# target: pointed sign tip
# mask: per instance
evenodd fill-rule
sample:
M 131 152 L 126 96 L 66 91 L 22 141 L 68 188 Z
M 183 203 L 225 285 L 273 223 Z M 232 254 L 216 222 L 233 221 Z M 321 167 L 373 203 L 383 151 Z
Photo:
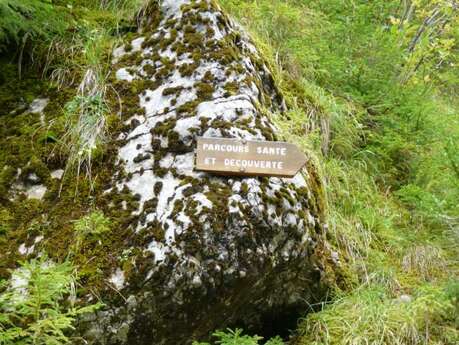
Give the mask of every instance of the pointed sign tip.
M 196 170 L 211 172 L 223 175 L 258 176 L 294 177 L 301 169 L 307 161 L 306 155 L 294 144 L 283 142 L 257 141 L 249 140 L 218 138 L 198 138 L 198 145 L 196 159 Z

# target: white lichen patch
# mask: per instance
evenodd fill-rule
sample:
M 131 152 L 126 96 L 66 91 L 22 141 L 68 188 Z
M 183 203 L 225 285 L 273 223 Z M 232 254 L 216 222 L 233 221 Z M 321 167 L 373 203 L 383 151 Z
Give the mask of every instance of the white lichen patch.
M 25 243 L 22 243 L 18 248 L 18 252 L 22 255 L 28 255 L 32 253 L 34 249 L 34 246 L 28 247 L 27 247 Z
M 134 195 L 140 195 L 140 201 L 142 204 L 146 201 L 152 199 L 154 196 L 153 190 L 151 182 L 155 180 L 155 175 L 150 169 L 142 174 L 135 174 L 133 178 L 125 184 Z M 125 186 L 120 184 L 118 187 L 120 190 Z
M 120 68 L 116 73 L 116 77 L 118 80 L 122 80 L 130 82 L 135 78 L 127 69 L 123 68 Z
M 29 107 L 29 112 L 34 113 L 42 113 L 46 107 L 49 102 L 49 99 L 47 98 L 38 98 L 33 100 Z
M 29 107 L 28 112 L 36 114 L 40 114 L 40 121 L 43 126 L 45 123 L 45 119 L 44 110 L 48 104 L 50 99 L 46 98 L 37 98 L 32 101 L 32 102 Z
M 25 184 L 21 181 L 16 180 L 12 185 L 10 189 L 10 200 L 13 201 L 17 196 L 21 194 L 25 194 L 27 198 L 41 200 L 45 195 L 47 191 L 47 187 L 43 184 L 35 185 Z
M 51 177 L 55 179 L 61 179 L 64 173 L 64 170 L 62 169 L 58 169 L 51 172 Z
M 23 302 L 28 296 L 28 289 L 31 273 L 29 270 L 22 268 L 18 268 L 12 272 L 11 277 L 9 289 L 13 294 L 12 303 L 14 304 Z
M 28 187 L 25 191 L 26 194 L 29 199 L 35 199 L 42 200 L 47 191 L 47 187 L 44 185 L 33 185 L 35 186 Z
M 145 39 L 144 37 L 140 37 L 138 38 L 137 38 L 132 41 L 131 40 L 131 45 L 132 49 L 131 52 L 136 52 L 141 50 L 142 43 L 143 43 Z
M 206 209 L 211 210 L 213 207 L 213 205 L 211 201 L 202 193 L 197 193 L 192 196 L 192 199 L 198 203 L 198 206 L 196 207 L 196 211 L 195 215 L 200 215 L 203 210 L 203 208 L 208 208 Z
M 113 57 L 112 62 L 114 64 L 118 62 L 121 57 L 127 54 L 126 47 L 127 46 L 122 46 L 115 49 L 114 50 L 112 54 Z M 145 39 L 144 37 L 139 37 L 130 42 L 131 48 L 129 52 L 130 53 L 136 52 L 141 50 L 141 46 Z
M 164 261 L 168 252 L 163 244 L 156 241 L 154 241 L 149 244 L 147 250 L 153 253 L 154 255 L 154 260 L 155 264 L 159 263 Z
M 113 273 L 109 279 L 109 281 L 116 289 L 120 290 L 124 287 L 125 283 L 125 276 L 123 270 L 122 270 L 119 268 L 118 267 L 114 273 Z
M 182 13 L 181 9 L 182 5 L 190 4 L 192 0 L 162 0 L 161 3 L 161 8 L 164 13 L 165 17 L 176 17 L 174 18 L 180 17 Z

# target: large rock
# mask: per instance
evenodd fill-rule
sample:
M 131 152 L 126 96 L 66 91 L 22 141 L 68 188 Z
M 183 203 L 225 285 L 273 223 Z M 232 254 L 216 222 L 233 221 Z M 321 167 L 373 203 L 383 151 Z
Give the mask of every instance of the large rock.
M 221 11 L 214 3 L 206 1 L 164 0 L 154 9 L 142 34 L 114 53 L 118 91 L 124 104 L 123 114 L 126 126 L 119 139 L 119 168 L 107 193 L 110 208 L 116 209 L 132 207 L 131 231 L 148 238 L 141 249 L 151 254 L 140 271 L 125 282 L 121 269 L 112 277 L 128 300 L 112 310 L 100 313 L 100 332 L 91 331 L 98 343 L 117 344 L 186 344 L 194 337 L 206 335 L 215 328 L 238 322 L 255 325 L 262 315 L 294 306 L 306 309 L 305 304 L 319 298 L 323 292 L 320 262 L 313 257 L 324 231 L 318 180 L 312 167 L 292 179 L 217 177 L 194 171 L 194 159 L 197 136 L 277 140 L 276 129 L 270 120 L 270 113 L 285 111 L 285 105 L 269 71 L 254 45 Z M 133 195 L 138 202 L 129 204 L 122 195 Z
M 284 113 L 287 107 L 264 60 L 248 37 L 212 2 L 205 0 L 163 0 L 151 2 L 144 12 L 142 31 L 114 52 L 112 82 L 117 95 L 112 102 L 122 104 L 122 125 L 117 129 L 117 142 L 109 147 L 110 165 L 95 164 L 96 190 L 93 199 L 84 199 L 85 189 L 78 198 L 58 196 L 62 167 L 58 161 L 45 168 L 43 163 L 25 165 L 22 161 L 8 169 L 12 178 L 35 172 L 34 166 L 42 167 L 38 182 L 28 181 L 10 186 L 9 212 L 22 212 L 13 228 L 22 229 L 20 238 L 5 251 L 10 256 L 32 255 L 42 247 L 56 257 L 65 257 L 69 243 L 74 237 L 69 219 L 81 217 L 87 204 L 94 204 L 113 220 L 116 226 L 109 239 L 103 238 L 103 250 L 97 249 L 97 241 L 81 246 L 83 253 L 74 255 L 87 284 L 93 284 L 91 267 L 104 264 L 95 275 L 103 276 L 105 309 L 78 322 L 79 333 L 92 344 L 128 345 L 189 344 L 192 339 L 205 337 L 215 329 L 234 325 L 257 328 L 271 315 L 289 311 L 308 311 L 308 305 L 321 299 L 327 290 L 323 279 L 328 257 L 326 246 L 323 199 L 319 177 L 311 163 L 293 179 L 267 178 L 218 177 L 193 170 L 197 136 L 254 139 L 274 141 L 280 139 L 270 118 L 272 113 Z M 27 193 L 18 199 L 13 196 L 29 187 L 42 186 L 40 197 L 26 203 Z M 49 104 L 44 115 L 36 114 L 36 121 L 49 121 Z M 41 236 L 41 229 L 52 226 L 53 230 Z

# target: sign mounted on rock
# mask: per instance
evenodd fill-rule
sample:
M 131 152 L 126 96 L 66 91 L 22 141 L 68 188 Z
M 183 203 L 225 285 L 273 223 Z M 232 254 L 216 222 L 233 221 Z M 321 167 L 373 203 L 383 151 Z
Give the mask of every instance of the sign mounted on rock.
M 248 176 L 264 176 L 291 177 L 295 176 L 304 165 L 307 159 L 304 153 L 300 151 L 298 147 L 292 144 L 284 142 L 256 141 L 237 139 L 213 138 L 197 138 L 196 170 L 216 173 L 220 174 Z

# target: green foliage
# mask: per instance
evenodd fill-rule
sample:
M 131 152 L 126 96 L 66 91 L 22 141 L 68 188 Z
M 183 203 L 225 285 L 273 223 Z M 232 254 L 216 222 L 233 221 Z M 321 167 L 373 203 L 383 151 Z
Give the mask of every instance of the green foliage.
M 212 335 L 217 339 L 213 344 L 230 345 L 258 345 L 263 338 L 258 336 L 253 336 L 243 335 L 243 331 L 240 329 L 231 330 L 230 328 L 225 331 L 217 331 Z M 264 343 L 266 345 L 282 345 L 285 343 L 278 337 L 271 339 Z M 209 343 L 203 343 L 194 341 L 192 345 L 212 345 Z
M 51 262 L 45 255 L 38 259 L 34 259 L 29 262 L 22 263 L 21 267 L 12 272 L 12 277 L 10 282 L 3 283 L 4 292 L 0 295 L 0 344 L 11 345 L 29 344 L 38 345 L 50 345 L 71 344 L 71 339 L 66 335 L 66 331 L 71 330 L 76 317 L 82 314 L 95 311 L 100 305 L 94 305 L 86 307 L 79 307 L 73 304 L 75 297 L 75 284 L 74 269 L 69 262 L 58 264 Z
M 95 75 L 93 70 L 88 69 L 85 78 L 80 86 L 80 94 L 76 96 L 65 105 L 66 129 L 67 131 L 63 139 L 68 156 L 66 171 L 72 170 L 76 170 L 77 180 L 83 168 L 89 180 L 92 183 L 92 160 L 96 149 L 105 142 L 107 116 L 109 109 L 105 95 L 104 83 Z
M 74 227 L 76 234 L 75 251 L 78 251 L 84 241 L 88 239 L 96 240 L 100 240 L 100 237 L 110 231 L 110 219 L 106 218 L 101 211 L 96 210 L 90 213 L 90 214 L 79 219 L 74 222 Z
M 343 1 L 339 0 L 219 0 L 250 31 L 274 73 L 276 81 L 286 96 L 289 106 L 288 116 L 273 114 L 276 123 L 286 138 L 302 147 L 321 171 L 326 191 L 330 240 L 339 254 L 342 271 L 332 301 L 321 311 L 310 315 L 301 323 L 299 344 L 452 344 L 458 341 L 458 286 L 448 278 L 458 275 L 457 261 L 459 238 L 459 128 L 457 96 L 459 82 L 459 31 L 457 6 L 450 0 Z M 22 1 L 0 0 L 0 45 L 33 41 L 49 43 L 44 75 L 49 76 L 61 88 L 79 86 L 78 92 L 65 107 L 66 134 L 61 141 L 68 159 L 67 171 L 85 171 L 91 180 L 91 167 L 94 156 L 103 146 L 107 135 L 106 120 L 109 113 L 107 75 L 110 53 L 122 30 L 131 30 L 124 18 L 133 18 L 143 1 L 117 0 Z M 75 222 L 76 243 L 74 250 L 79 251 L 84 243 L 97 240 L 110 229 L 109 221 L 98 210 Z M 230 330 L 214 334 L 217 344 L 257 344 L 261 339 Z M 1 214 L 0 232 L 10 232 L 9 214 Z M 62 21 L 67 12 L 72 12 L 72 20 Z M 267 344 L 282 344 L 281 340 L 272 339 Z M 148 17 L 147 5 L 141 15 Z
M 24 45 L 27 40 L 34 40 L 38 38 L 46 40 L 57 34 L 62 34 L 67 26 L 68 17 L 64 7 L 62 8 L 53 6 L 51 1 L 47 0 L 23 0 L 19 1 L 7 0 L 0 0 L 0 52 L 6 49 L 9 44 Z
M 139 0 L 102 0 L 98 1 L 86 0 L 22 0 L 18 1 L 12 0 L 0 0 L 0 51 L 4 51 L 10 45 L 22 46 L 28 41 L 36 43 L 42 42 L 49 44 L 57 38 L 65 38 L 70 42 L 72 38 L 67 31 L 75 31 L 75 27 L 104 25 L 115 31 L 122 29 L 123 24 L 134 17 L 145 1 Z
M 413 296 L 406 295 L 400 299 L 389 295 L 383 290 L 379 288 L 366 288 L 356 291 L 351 295 L 345 296 L 326 308 L 320 313 L 312 314 L 302 323 L 301 330 L 303 336 L 300 343 L 314 345 L 324 344 L 331 345 L 372 344 L 376 345 L 391 344 L 397 344 L 412 345 L 429 343 L 431 338 L 436 338 L 444 344 L 452 344 L 459 339 L 459 333 L 454 328 L 454 323 L 449 319 L 454 309 L 453 301 L 443 288 L 426 285 L 415 291 Z M 440 320 L 449 321 L 443 325 Z
M 74 37 L 73 45 L 55 43 L 53 47 L 54 52 L 69 53 L 68 60 L 59 59 L 51 64 L 53 71 L 51 76 L 60 88 L 74 83 L 74 75 L 81 75 L 82 79 L 78 87 L 77 94 L 64 106 L 65 126 L 66 132 L 61 141 L 65 152 L 68 156 L 66 168 L 66 173 L 71 171 L 76 173 L 77 181 L 82 169 L 84 170 L 92 188 L 92 161 L 94 156 L 105 144 L 107 133 L 107 117 L 111 114 L 108 99 L 110 88 L 107 84 L 107 80 L 109 65 L 108 54 L 113 48 L 116 40 L 112 38 L 107 30 L 82 28 L 78 35 Z
M 83 236 L 92 235 L 102 235 L 110 230 L 110 220 L 104 216 L 104 214 L 100 211 L 97 210 L 92 212 L 88 215 L 74 222 L 75 231 Z
M 303 334 L 297 344 L 452 344 L 458 341 L 453 306 L 457 299 L 448 296 L 444 289 L 449 276 L 457 276 L 457 230 L 459 223 L 459 189 L 458 168 L 459 108 L 454 96 L 457 89 L 458 29 L 458 9 L 449 1 L 390 1 L 290 0 L 281 2 L 272 0 L 247 1 L 239 0 L 220 0 L 222 4 L 250 30 L 269 61 L 291 108 L 288 117 L 273 115 L 276 123 L 286 138 L 307 150 L 324 177 L 331 242 L 340 254 L 342 277 L 333 302 L 322 311 L 311 315 L 299 326 Z M 412 302 L 406 304 L 397 302 L 405 290 L 413 293 Z

